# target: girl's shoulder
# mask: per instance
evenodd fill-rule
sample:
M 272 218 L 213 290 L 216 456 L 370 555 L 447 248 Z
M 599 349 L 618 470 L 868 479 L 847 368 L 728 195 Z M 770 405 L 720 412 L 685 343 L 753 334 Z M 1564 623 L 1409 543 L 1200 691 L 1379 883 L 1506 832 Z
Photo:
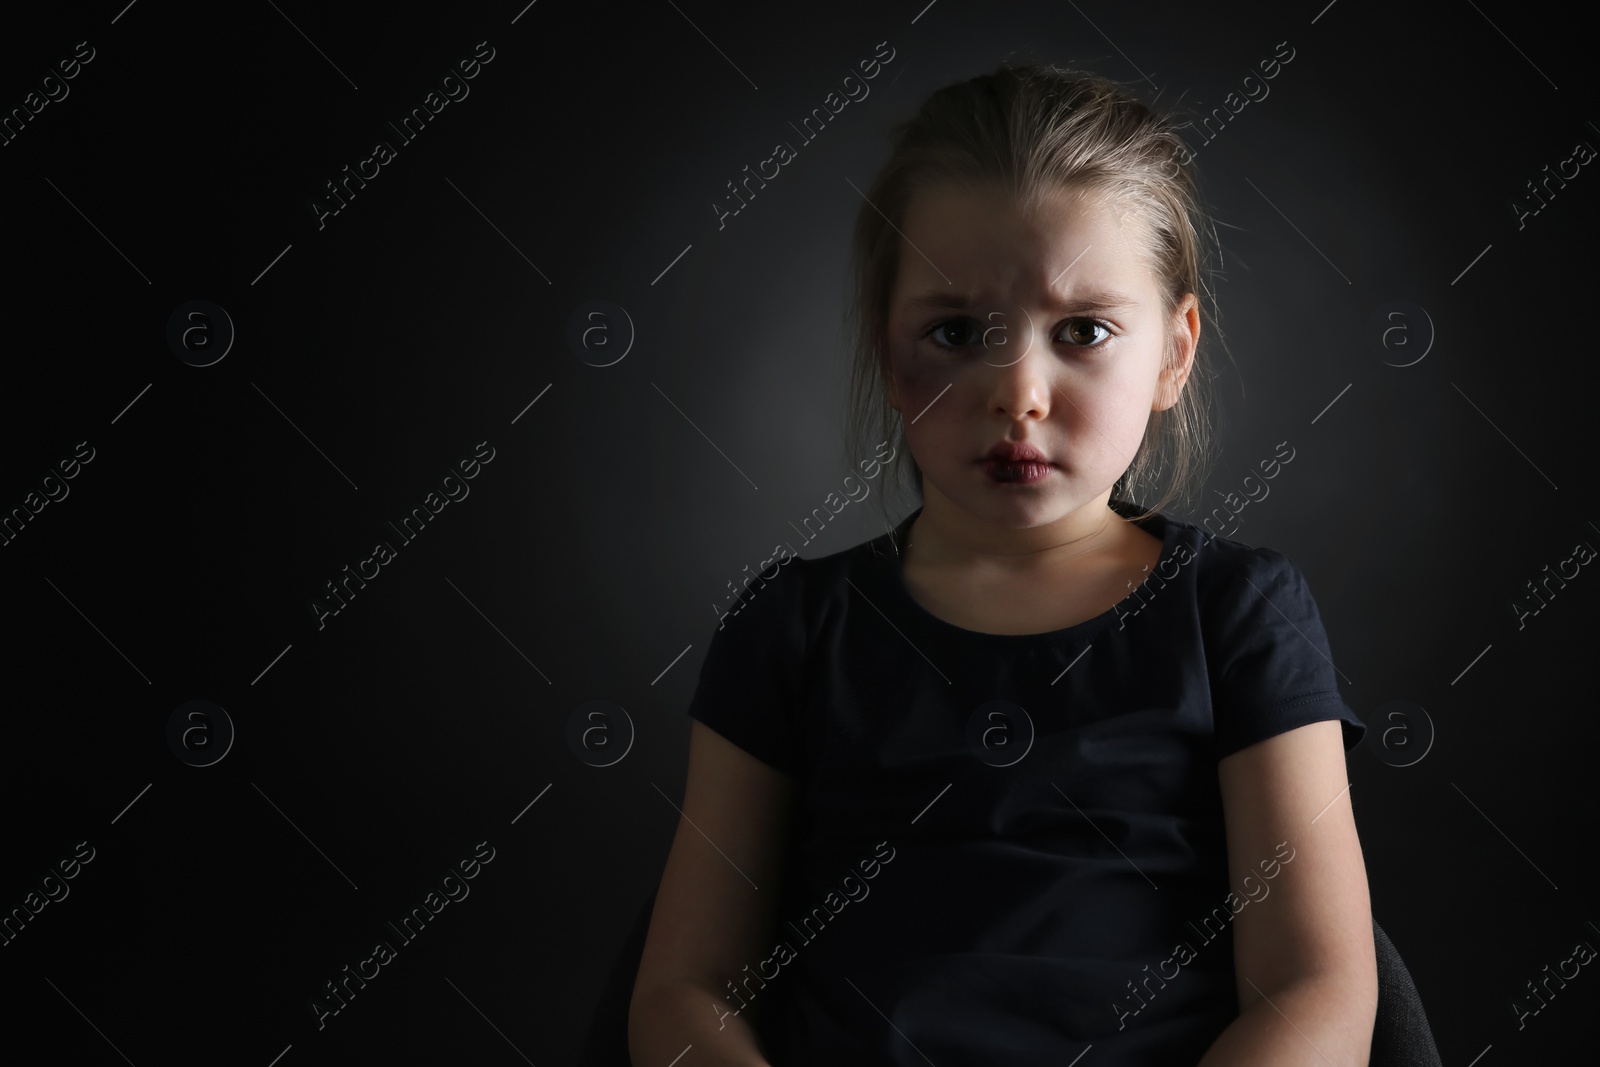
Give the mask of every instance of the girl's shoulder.
M 1250 603 L 1263 601 L 1275 606 L 1279 597 L 1291 597 L 1298 608 L 1310 597 L 1304 574 L 1287 554 L 1269 546 L 1255 545 L 1212 531 L 1208 525 L 1191 523 L 1162 513 L 1156 529 L 1166 544 L 1155 575 L 1167 584 L 1183 573 L 1201 605 L 1202 615 L 1237 615 Z
M 1198 564 L 1195 571 L 1214 577 L 1236 571 L 1243 566 L 1260 566 L 1263 561 L 1276 566 L 1289 562 L 1284 554 L 1268 546 L 1254 545 L 1212 530 L 1209 518 L 1202 525 L 1175 518 L 1162 511 L 1157 532 L 1158 536 L 1166 535 L 1170 554 L 1186 564 Z

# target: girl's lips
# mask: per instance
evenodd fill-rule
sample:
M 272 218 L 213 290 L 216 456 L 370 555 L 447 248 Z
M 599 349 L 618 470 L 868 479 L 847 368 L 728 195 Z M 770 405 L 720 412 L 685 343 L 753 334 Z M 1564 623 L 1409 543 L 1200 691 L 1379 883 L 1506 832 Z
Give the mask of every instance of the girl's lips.
M 1039 449 L 1026 443 L 1002 441 L 993 445 L 980 462 L 997 461 L 1017 463 L 1021 462 L 1049 464 L 1048 459 Z
M 995 442 L 979 462 L 986 462 L 996 458 L 1001 462 L 1041 462 L 1046 465 L 1051 459 L 1028 442 Z
M 1033 484 L 1045 479 L 1055 467 L 1047 462 L 1011 462 L 1003 460 L 985 459 L 980 463 L 989 479 L 999 484 Z

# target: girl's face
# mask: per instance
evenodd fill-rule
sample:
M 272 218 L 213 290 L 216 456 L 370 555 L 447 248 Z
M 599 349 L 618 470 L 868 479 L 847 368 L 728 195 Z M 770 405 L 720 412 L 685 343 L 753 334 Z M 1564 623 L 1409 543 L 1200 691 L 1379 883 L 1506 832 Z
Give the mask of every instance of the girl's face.
M 887 322 L 891 404 L 900 412 L 929 505 L 952 503 L 979 519 L 1013 529 L 1050 524 L 1092 503 L 1103 506 L 1140 445 L 1150 414 L 1174 405 L 1188 373 L 1200 328 L 1195 296 L 1188 294 L 1170 320 L 1163 313 L 1157 283 L 1145 260 L 1148 237 L 1137 217 L 1119 215 L 1112 206 L 1093 207 L 1079 193 L 1063 188 L 1036 215 L 1026 218 L 1002 189 L 941 186 L 917 194 L 908 209 Z M 1001 441 L 1037 447 L 1049 465 L 1041 476 L 1023 480 L 982 460 Z M 1177 369 L 1163 373 L 1163 355 L 1171 345 Z

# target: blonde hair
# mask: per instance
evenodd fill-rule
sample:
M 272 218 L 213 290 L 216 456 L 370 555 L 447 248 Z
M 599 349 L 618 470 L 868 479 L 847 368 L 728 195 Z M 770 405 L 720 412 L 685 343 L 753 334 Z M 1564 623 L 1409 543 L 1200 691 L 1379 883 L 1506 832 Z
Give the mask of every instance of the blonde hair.
M 853 230 L 846 321 L 853 354 L 849 386 L 847 455 L 864 455 L 869 442 L 891 439 L 900 454 L 885 490 L 906 479 L 921 494 L 921 473 L 907 447 L 904 425 L 888 402 L 887 314 L 900 256 L 901 233 L 913 196 L 933 186 L 999 183 L 1025 211 L 1064 186 L 1134 210 L 1151 242 L 1145 254 L 1161 294 L 1166 322 L 1187 293 L 1211 292 L 1200 274 L 1209 257 L 1201 235 L 1207 231 L 1192 161 L 1173 120 L 1157 114 L 1116 82 L 1095 74 L 1032 64 L 999 70 L 935 90 L 913 118 L 894 126 L 891 154 L 866 193 Z M 1113 489 L 1110 498 L 1130 501 L 1167 473 L 1167 489 L 1141 519 L 1201 485 L 1214 456 L 1210 417 L 1210 384 L 1198 349 L 1190 376 L 1173 407 L 1152 413 L 1136 455 Z M 1203 351 L 1216 322 L 1201 300 Z M 1178 355 L 1169 335 L 1162 366 L 1171 366 Z M 887 491 L 878 495 L 887 527 Z

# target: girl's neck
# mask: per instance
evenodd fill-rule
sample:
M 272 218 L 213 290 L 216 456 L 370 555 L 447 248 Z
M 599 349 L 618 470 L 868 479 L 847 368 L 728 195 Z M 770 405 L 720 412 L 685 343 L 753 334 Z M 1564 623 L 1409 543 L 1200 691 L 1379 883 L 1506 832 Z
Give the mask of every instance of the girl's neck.
M 1048 571 L 1071 561 L 1122 547 L 1129 523 L 1108 506 L 1110 489 L 1071 512 L 1045 524 L 1024 528 L 1005 527 L 975 515 L 934 491 L 925 493 L 924 505 L 909 529 L 905 544 L 901 546 L 902 564 L 914 560 L 918 568 L 986 571 L 1001 575 L 1018 575 Z

